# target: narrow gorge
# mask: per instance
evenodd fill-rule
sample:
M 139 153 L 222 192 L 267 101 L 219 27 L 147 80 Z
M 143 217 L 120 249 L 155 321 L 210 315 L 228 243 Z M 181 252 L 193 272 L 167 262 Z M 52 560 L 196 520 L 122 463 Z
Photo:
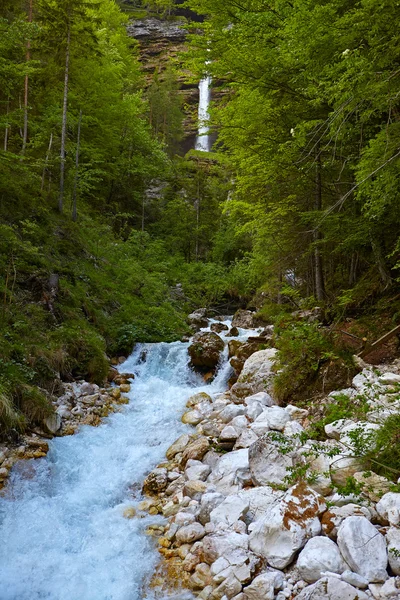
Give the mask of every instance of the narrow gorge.
M 398 3 L 393 0 L 347 0 L 240 0 L 2 0 L 0 4 L 0 600 L 400 600 L 400 92 Z

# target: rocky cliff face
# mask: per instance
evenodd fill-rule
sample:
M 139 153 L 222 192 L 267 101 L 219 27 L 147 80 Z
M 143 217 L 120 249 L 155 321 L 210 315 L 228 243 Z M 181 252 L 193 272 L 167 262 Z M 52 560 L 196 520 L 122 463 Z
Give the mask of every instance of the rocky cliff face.
M 140 61 L 149 85 L 154 74 L 157 73 L 161 79 L 167 68 L 173 64 L 179 66 L 181 62 L 180 56 L 187 50 L 186 41 L 188 30 L 185 20 L 165 21 L 151 17 L 143 19 L 131 21 L 128 27 L 128 34 L 138 41 L 140 50 Z M 197 113 L 199 94 L 197 82 L 191 82 L 190 74 L 182 70 L 182 74 L 179 79 L 180 94 L 182 95 L 182 104 L 185 116 L 184 125 L 184 138 L 181 149 L 183 154 L 194 146 L 197 130 Z

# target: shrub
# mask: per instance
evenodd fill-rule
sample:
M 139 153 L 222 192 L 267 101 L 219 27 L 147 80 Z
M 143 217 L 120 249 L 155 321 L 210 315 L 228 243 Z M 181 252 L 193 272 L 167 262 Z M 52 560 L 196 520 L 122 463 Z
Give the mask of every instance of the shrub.
M 27 419 L 30 424 L 40 424 L 46 418 L 53 414 L 54 410 L 51 403 L 44 393 L 36 387 L 25 385 L 18 390 L 17 401 L 20 407 L 21 411 Z
M 370 448 L 366 453 L 366 458 L 371 462 L 371 466 L 374 471 L 396 481 L 400 474 L 400 413 L 395 413 L 387 418 L 379 429 L 375 432 Z
M 11 395 L 6 388 L 0 385 L 0 433 L 4 433 L 10 429 L 15 428 L 21 431 L 24 427 L 25 421 L 22 414 L 17 410 L 14 404 L 13 399 Z
M 309 437 L 313 439 L 321 439 L 325 438 L 325 425 L 332 423 L 341 419 L 357 419 L 361 420 L 365 419 L 369 408 L 366 397 L 361 395 L 351 398 L 347 395 L 343 393 L 338 393 L 333 396 L 328 398 L 327 402 L 324 406 L 324 415 L 322 419 L 314 422 L 308 431 Z
M 71 377 L 78 377 L 87 378 L 91 381 L 101 384 L 106 377 L 109 367 L 107 358 L 105 352 L 105 341 L 103 337 L 88 327 L 84 322 L 79 325 L 73 325 L 65 324 L 57 328 L 53 336 L 54 341 L 62 347 L 65 353 L 62 363 L 61 376 L 65 378 Z
M 278 350 L 278 359 L 276 364 L 277 374 L 274 380 L 274 394 L 279 401 L 286 401 L 293 395 L 307 388 L 316 379 L 321 363 L 339 358 L 332 350 L 333 344 L 332 339 L 315 324 L 301 323 L 291 323 L 281 326 L 276 341 L 276 346 Z

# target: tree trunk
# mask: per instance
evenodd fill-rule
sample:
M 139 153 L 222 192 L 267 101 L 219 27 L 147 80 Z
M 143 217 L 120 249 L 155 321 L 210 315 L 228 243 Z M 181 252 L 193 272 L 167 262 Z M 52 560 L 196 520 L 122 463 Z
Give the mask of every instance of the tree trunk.
M 319 301 L 323 301 L 325 296 L 325 291 L 323 271 L 323 263 L 319 245 L 319 241 L 322 239 L 322 235 L 317 226 L 314 231 L 314 241 L 315 245 L 314 252 L 315 280 L 315 285 L 316 299 Z M 322 208 L 322 192 L 321 169 L 321 160 L 319 144 L 316 149 L 316 163 L 315 186 L 315 202 L 314 209 L 319 212 Z
M 70 54 L 71 25 L 69 21 L 68 24 L 67 40 L 66 53 L 64 83 L 63 108 L 61 140 L 61 146 L 60 157 L 61 161 L 60 166 L 60 184 L 58 208 L 61 214 L 63 211 L 64 188 L 65 184 L 65 151 L 66 141 L 67 119 L 68 97 L 69 70 Z
M 29 87 L 29 77 L 27 73 L 25 77 L 24 94 L 24 118 L 23 141 L 21 154 L 24 155 L 27 143 L 28 135 L 28 109 Z M 28 22 L 31 23 L 33 18 L 33 0 L 30 0 L 29 7 Z M 30 52 L 31 44 L 29 39 L 27 43 L 26 62 L 29 63 L 31 56 Z
M 44 187 L 46 170 L 47 170 L 47 166 L 49 159 L 52 146 L 53 138 L 53 133 L 51 133 L 50 138 L 48 149 L 46 154 L 45 163 L 45 164 L 43 168 L 42 179 L 41 187 L 41 191 L 43 191 Z
M 75 168 L 74 187 L 73 194 L 72 219 L 75 222 L 77 219 L 77 191 L 79 176 L 79 160 L 80 144 L 81 130 L 82 114 L 82 110 L 80 110 L 78 126 L 77 141 L 76 155 Z
M 5 128 L 4 141 L 4 151 L 7 152 L 8 148 L 8 142 L 9 130 L 9 126 L 8 121 Z M 6 106 L 6 113 L 8 117 L 9 111 L 9 101 L 8 99 Z
M 359 257 L 357 252 L 353 252 L 351 258 L 349 277 L 349 285 L 352 286 L 356 283 L 357 275 L 358 261 Z
M 376 239 L 373 238 L 372 233 L 370 236 L 371 244 L 375 261 L 383 284 L 384 284 L 385 288 L 390 286 L 393 282 L 391 275 L 387 267 L 385 260 L 380 242 Z
M 141 227 L 141 231 L 144 232 L 145 226 L 145 196 L 143 193 L 142 206 L 142 214 Z

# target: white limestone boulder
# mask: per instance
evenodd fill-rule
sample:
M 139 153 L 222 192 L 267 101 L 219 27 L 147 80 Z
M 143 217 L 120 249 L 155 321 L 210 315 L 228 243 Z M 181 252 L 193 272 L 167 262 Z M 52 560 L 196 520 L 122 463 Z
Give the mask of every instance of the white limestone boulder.
M 210 404 L 212 403 L 212 399 L 207 393 L 203 392 L 199 392 L 189 397 L 186 403 L 186 407 L 191 408 L 192 408 L 201 403 L 206 402 Z
M 206 536 L 203 540 L 203 554 L 205 562 L 211 565 L 213 563 L 218 559 L 222 557 L 226 559 L 230 565 L 240 565 L 246 562 L 249 557 L 249 536 L 246 534 L 241 534 L 234 532 L 219 532 Z
M 288 413 L 290 415 L 291 419 L 301 422 L 309 415 L 309 411 L 305 409 L 300 408 L 294 405 L 288 404 L 285 408 L 285 409 Z
M 289 420 L 286 424 L 283 430 L 283 434 L 288 437 L 292 437 L 301 435 L 301 434 L 305 431 L 303 427 L 298 421 L 294 420 Z
M 195 522 L 184 526 L 179 529 L 176 534 L 176 541 L 180 544 L 190 544 L 198 540 L 202 539 L 205 535 L 205 528 L 199 523 Z
M 215 492 L 207 492 L 202 495 L 200 503 L 200 509 L 198 517 L 199 522 L 204 525 L 210 521 L 210 515 L 213 510 L 220 504 L 224 501 L 225 497 L 223 494 Z
M 260 486 L 256 487 L 250 488 L 241 491 L 238 495 L 248 506 L 248 510 L 245 516 L 245 522 L 250 523 L 256 521 L 272 507 L 280 502 L 284 496 L 285 492 L 274 489 L 268 486 Z
M 206 436 L 202 436 L 192 441 L 184 449 L 180 463 L 180 465 L 184 468 L 189 460 L 201 460 L 205 454 L 209 451 L 210 447 L 209 441 Z
M 326 537 L 320 536 L 316 536 L 308 541 L 303 549 L 300 553 L 297 562 L 297 568 L 301 577 L 309 583 L 315 582 L 322 577 L 324 572 L 342 573 L 348 568 L 341 555 L 338 547 L 333 541 Z
M 341 419 L 325 425 L 324 429 L 326 434 L 328 438 L 339 440 L 341 434 L 344 428 L 352 425 L 356 425 L 355 421 L 348 419 Z
M 230 567 L 230 563 L 223 557 L 219 557 L 216 561 L 212 563 L 210 571 L 213 576 L 214 577 L 225 570 Z
M 245 515 L 249 508 L 249 502 L 245 500 L 243 496 L 238 494 L 228 496 L 224 501 L 211 511 L 210 516 L 210 521 L 214 523 L 223 523 L 231 526 Z
M 368 586 L 368 580 L 360 575 L 349 570 L 346 570 L 341 573 L 341 579 L 346 582 L 355 587 L 361 589 L 366 589 Z
M 192 513 L 186 512 L 181 511 L 176 514 L 174 518 L 174 522 L 178 527 L 182 527 L 188 525 L 189 525 L 195 522 L 195 517 Z
M 277 406 L 273 406 L 271 407 L 265 408 L 263 412 L 256 418 L 255 423 L 265 422 L 270 430 L 280 431 L 282 432 L 286 425 L 291 419 L 289 414 L 284 408 Z
M 355 443 L 361 442 L 367 445 L 373 438 L 375 433 L 381 426 L 375 423 L 363 422 L 358 422 L 353 424 L 349 424 L 342 428 L 340 435 L 340 442 L 351 448 L 355 448 Z
M 321 520 L 322 530 L 325 535 L 332 539 L 336 539 L 339 527 L 345 519 L 351 516 L 359 516 L 364 517 L 371 521 L 372 515 L 369 508 L 352 503 L 350 503 L 343 506 L 333 506 L 329 508 L 329 510 L 324 513 Z
M 248 429 L 249 422 L 246 415 L 239 415 L 235 417 L 234 417 L 230 423 L 228 424 L 233 427 L 238 431 L 241 432 Z
M 296 600 L 370 600 L 371 597 L 364 592 L 334 576 L 327 576 L 329 577 L 324 577 L 315 583 L 307 587 L 296 596 Z
M 272 569 L 255 577 L 250 585 L 244 588 L 243 592 L 245 600 L 274 600 L 275 596 L 275 591 L 281 589 L 283 586 L 284 578 L 283 574 L 278 571 L 273 571 Z
M 188 434 L 183 434 L 169 447 L 166 453 L 166 456 L 168 460 L 172 460 L 176 454 L 183 452 L 183 451 L 189 443 L 190 442 L 190 438 Z
M 42 425 L 44 430 L 49 433 L 53 435 L 55 435 L 57 432 L 61 427 L 62 423 L 62 419 L 59 413 L 54 412 L 54 413 L 44 419 L 43 418 Z
M 331 441 L 323 442 L 319 443 L 319 449 L 315 449 L 315 443 L 310 440 L 301 448 L 300 454 L 304 457 L 305 462 L 309 462 L 309 473 L 312 477 L 309 484 L 314 490 L 324 496 L 328 495 L 332 492 L 333 488 L 331 477 L 329 475 L 331 460 L 328 455 L 331 448 Z M 320 451 L 321 447 L 327 450 L 325 451 Z M 291 421 L 288 425 L 292 425 Z
M 387 580 L 387 574 L 386 570 L 388 562 L 386 543 L 385 539 L 381 533 L 363 516 L 351 516 L 344 520 L 338 531 L 337 542 L 342 555 L 345 560 L 352 570 L 366 578 L 370 582 L 381 582 Z
M 265 418 L 262 413 L 261 413 L 250 426 L 251 431 L 258 437 L 260 437 L 264 435 L 268 432 L 270 431 L 269 423 L 267 419 L 265 419 Z
M 244 475 L 249 471 L 249 450 L 245 448 L 230 452 L 224 455 L 219 459 L 208 478 L 207 482 L 214 484 L 216 487 L 216 491 L 227 494 L 238 492 L 242 487 L 242 482 Z
M 285 483 L 285 479 L 288 474 L 288 469 L 293 466 L 296 455 L 295 451 L 282 452 L 282 448 L 292 447 L 292 443 L 290 439 L 279 433 L 273 432 L 264 435 L 249 448 L 249 466 L 251 475 L 254 485 L 268 485 L 273 484 L 281 485 Z
M 392 577 L 385 582 L 382 586 L 379 591 L 380 600 L 395 600 L 400 598 L 400 577 Z
M 392 488 L 393 483 L 384 477 L 375 473 L 368 471 L 364 471 L 360 472 L 356 472 L 353 476 L 355 481 L 362 486 L 362 494 L 374 502 L 379 502 L 380 498 Z
M 389 564 L 392 570 L 395 575 L 400 575 L 400 530 L 396 527 L 390 527 L 386 534 L 386 539 L 388 551 L 388 556 Z
M 234 427 L 230 425 L 226 425 L 222 430 L 220 434 L 219 438 L 221 442 L 227 442 L 236 441 L 240 434 L 238 430 Z
M 355 473 L 362 471 L 363 465 L 361 460 L 352 456 L 346 456 L 342 454 L 334 457 L 331 462 L 330 469 L 330 474 L 332 482 L 337 486 L 345 486 L 349 478 L 354 476 Z
M 258 393 L 247 396 L 244 400 L 244 404 L 247 406 L 251 406 L 251 404 L 255 403 L 259 403 L 264 406 L 270 407 L 276 404 L 275 400 L 271 397 L 271 395 L 266 392 L 258 392 Z
M 235 417 L 246 414 L 246 408 L 242 405 L 237 405 L 232 403 L 224 407 L 219 414 L 219 418 L 222 422 L 227 424 L 231 422 Z
M 240 435 L 236 441 L 234 448 L 234 450 L 246 448 L 248 448 L 254 443 L 258 440 L 258 436 L 250 429 L 245 429 Z
M 400 375 L 398 374 L 393 373 L 389 372 L 386 372 L 379 376 L 378 380 L 380 384 L 387 385 L 393 385 L 400 384 Z
M 358 393 L 365 391 L 365 388 L 369 389 L 374 385 L 378 384 L 378 377 L 371 368 L 366 368 L 360 373 L 355 376 L 352 381 L 352 387 L 356 389 Z
M 265 408 L 260 402 L 254 402 L 248 406 L 246 410 L 246 414 L 250 421 L 254 422 L 263 412 Z
M 274 347 L 269 349 L 261 350 L 251 355 L 245 362 L 241 373 L 238 379 L 238 384 L 245 383 L 250 385 L 251 390 L 253 393 L 262 392 L 268 392 L 273 374 L 272 371 L 274 361 L 277 351 Z
M 191 410 L 184 413 L 181 419 L 184 424 L 188 424 L 194 426 L 198 424 L 203 420 L 204 416 L 197 410 Z
M 376 509 L 380 517 L 387 521 L 391 525 L 399 526 L 400 520 L 400 493 L 390 492 L 382 496 L 382 497 L 376 505 Z
M 233 598 L 239 594 L 242 590 L 242 585 L 235 575 L 233 571 L 230 571 L 226 578 L 222 582 L 210 595 L 210 600 L 219 600 L 223 598 L 229 600 Z
M 210 473 L 212 469 L 207 465 L 205 465 L 199 461 L 192 461 L 188 460 L 187 467 L 185 471 L 185 476 L 187 480 L 198 480 L 205 481 Z
M 202 496 L 207 489 L 207 485 L 205 482 L 198 479 L 193 479 L 186 481 L 183 488 L 183 492 L 184 496 L 190 497 L 191 499 L 196 501 L 200 501 Z
M 309 539 L 319 534 L 321 530 L 321 525 L 318 517 L 325 511 L 326 507 L 324 499 L 312 489 L 303 483 L 299 483 L 291 488 L 280 502 L 267 510 L 261 518 L 250 525 L 249 530 L 251 531 L 249 541 L 250 549 L 255 553 L 265 558 L 272 567 L 282 569 L 291 563 L 297 551 L 301 549 Z

